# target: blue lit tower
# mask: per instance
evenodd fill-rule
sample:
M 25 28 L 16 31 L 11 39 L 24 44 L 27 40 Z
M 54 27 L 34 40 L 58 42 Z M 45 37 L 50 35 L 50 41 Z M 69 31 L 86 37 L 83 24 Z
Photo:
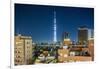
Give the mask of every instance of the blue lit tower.
M 54 32 L 53 42 L 56 43 L 57 41 L 57 33 L 56 35 L 57 31 L 56 20 L 56 12 L 54 10 L 54 24 L 53 28 Z

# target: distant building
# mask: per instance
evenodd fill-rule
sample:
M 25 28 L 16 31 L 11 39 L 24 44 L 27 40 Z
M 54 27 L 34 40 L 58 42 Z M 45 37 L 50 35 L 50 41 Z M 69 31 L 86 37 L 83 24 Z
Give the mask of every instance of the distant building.
M 94 30 L 92 29 L 88 29 L 88 40 L 92 38 L 94 38 Z
M 23 64 L 27 65 L 25 64 L 31 64 L 32 60 L 32 37 L 28 36 L 23 36 L 19 34 L 20 35 L 15 36 L 15 43 L 14 50 L 15 54 L 14 52 L 14 57 L 15 65 L 25 65 Z
M 68 46 L 72 43 L 69 37 L 69 33 L 65 32 L 64 31 L 62 38 L 63 46 Z
M 89 29 L 88 32 L 88 44 L 89 52 L 92 58 L 92 62 L 94 59 L 94 30 L 93 29 Z
M 81 44 L 83 44 L 88 41 L 88 28 L 84 26 L 83 26 L 79 28 L 78 29 L 78 42 Z

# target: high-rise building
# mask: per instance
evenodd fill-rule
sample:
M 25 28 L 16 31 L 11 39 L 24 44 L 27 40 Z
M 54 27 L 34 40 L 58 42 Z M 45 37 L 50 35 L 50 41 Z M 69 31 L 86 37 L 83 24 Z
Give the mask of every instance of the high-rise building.
M 64 32 L 62 37 L 63 45 L 64 46 L 68 46 L 72 43 L 69 37 L 69 33 L 68 32 Z
M 78 29 L 78 42 L 81 44 L 85 44 L 83 43 L 87 42 L 88 38 L 88 28 L 84 26 L 83 26 L 79 28 Z
M 94 30 L 92 29 L 88 29 L 88 40 L 92 38 L 94 38 Z
M 15 36 L 15 40 L 14 53 L 14 57 L 15 65 L 19 65 L 30 64 L 32 63 L 32 38 L 29 36 L 23 36 L 19 34 L 20 35 Z

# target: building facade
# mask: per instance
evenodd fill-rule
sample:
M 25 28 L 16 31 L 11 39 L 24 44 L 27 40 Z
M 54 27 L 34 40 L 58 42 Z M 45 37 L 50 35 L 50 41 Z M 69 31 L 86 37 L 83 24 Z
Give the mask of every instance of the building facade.
M 89 52 L 92 58 L 92 61 L 94 61 L 94 38 L 92 38 L 88 40 L 88 44 Z
M 68 32 L 64 32 L 62 36 L 62 37 L 63 46 L 68 46 L 72 43 L 69 37 L 69 33 Z
M 91 40 L 89 39 L 94 38 L 94 30 L 92 29 L 88 29 L 88 40 Z
M 58 62 L 64 63 L 67 62 L 75 62 L 80 61 L 78 62 L 83 61 L 92 61 L 92 56 L 86 55 L 81 55 L 83 51 L 84 52 L 88 50 L 88 48 L 80 48 L 82 49 L 78 48 L 73 48 L 73 50 L 69 49 L 58 49 L 58 56 L 59 54 L 58 58 Z
M 58 49 L 58 56 L 59 54 L 58 59 L 59 62 L 63 62 L 66 61 L 66 60 L 69 55 L 69 50 L 67 49 Z
M 78 42 L 81 44 L 83 44 L 88 41 L 88 28 L 84 27 L 80 27 L 79 29 L 78 27 Z
M 14 57 L 15 65 L 19 65 L 30 64 L 32 63 L 32 38 L 29 36 L 23 36 L 19 34 L 20 35 L 15 36 L 15 40 L 14 53 Z

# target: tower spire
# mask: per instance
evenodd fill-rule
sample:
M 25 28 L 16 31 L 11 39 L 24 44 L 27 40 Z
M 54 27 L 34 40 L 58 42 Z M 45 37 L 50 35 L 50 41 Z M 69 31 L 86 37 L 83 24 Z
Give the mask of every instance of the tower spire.
M 56 33 L 57 29 L 56 24 L 56 11 L 54 9 L 54 36 L 53 40 L 55 44 L 57 41 L 57 37 Z

